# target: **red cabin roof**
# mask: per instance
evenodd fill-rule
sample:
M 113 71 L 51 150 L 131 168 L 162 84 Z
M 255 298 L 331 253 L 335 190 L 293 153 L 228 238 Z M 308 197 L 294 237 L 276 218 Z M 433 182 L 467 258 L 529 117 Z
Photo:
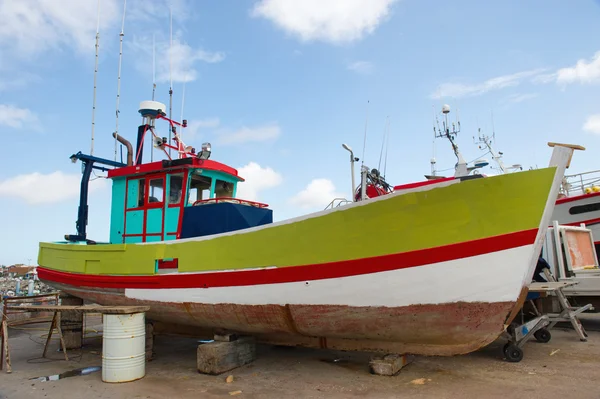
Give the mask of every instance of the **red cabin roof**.
M 229 175 L 235 178 L 239 181 L 244 181 L 244 179 L 238 175 L 238 171 L 230 166 L 211 160 L 202 160 L 195 157 L 191 157 L 187 158 L 170 160 L 164 160 L 138 165 L 127 166 L 110 170 L 108 172 L 108 177 L 111 178 L 134 175 L 144 174 L 172 169 L 191 168 L 200 168 L 206 170 L 218 171 Z

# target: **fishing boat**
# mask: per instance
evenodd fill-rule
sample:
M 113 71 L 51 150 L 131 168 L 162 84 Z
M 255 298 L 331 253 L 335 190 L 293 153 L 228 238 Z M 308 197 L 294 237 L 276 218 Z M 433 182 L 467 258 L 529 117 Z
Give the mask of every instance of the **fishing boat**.
M 136 148 L 120 134 L 116 137 L 127 149 L 127 162 L 118 162 L 77 152 L 70 160 L 82 163 L 83 168 L 76 234 L 66 234 L 63 241 L 39 243 L 39 280 L 71 295 L 103 305 L 149 305 L 148 320 L 195 328 L 207 335 L 222 331 L 253 335 L 262 342 L 313 347 L 433 355 L 453 355 L 471 352 L 495 340 L 510 322 L 525 297 L 562 180 L 574 146 L 556 145 L 548 168 L 484 178 L 456 178 L 431 184 L 419 184 L 370 199 L 363 196 L 343 206 L 273 223 L 273 212 L 268 205 L 237 197 L 237 187 L 245 181 L 235 168 L 213 160 L 211 144 L 205 143 L 200 151 L 185 145 L 175 129 L 187 124 L 167 118 L 164 104 L 154 101 L 142 101 L 139 111 L 143 119 L 137 131 Z M 112 185 L 110 236 L 106 243 L 91 239 L 87 235 L 89 177 L 94 169 L 106 171 Z M 144 162 L 144 143 L 150 140 L 152 147 L 164 153 L 164 159 Z M 156 134 L 156 121 L 166 122 L 174 133 L 171 140 Z

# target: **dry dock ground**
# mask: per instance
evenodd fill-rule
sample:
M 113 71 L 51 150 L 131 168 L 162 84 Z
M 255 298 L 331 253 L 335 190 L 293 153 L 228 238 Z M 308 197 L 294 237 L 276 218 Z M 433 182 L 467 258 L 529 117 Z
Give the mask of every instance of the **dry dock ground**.
M 197 340 L 186 338 L 159 336 L 155 338 L 155 359 L 146 364 L 146 376 L 138 381 L 119 384 L 102 383 L 100 371 L 81 376 L 74 376 L 54 381 L 41 382 L 31 378 L 56 374 L 84 367 L 101 365 L 101 339 L 92 337 L 87 339 L 84 349 L 70 352 L 72 360 L 65 362 L 55 348 L 51 351 L 51 361 L 40 358 L 43 349 L 44 325 L 23 326 L 21 330 L 11 329 L 10 334 L 13 374 L 0 373 L 0 398 L 114 398 L 353 398 L 509 398 L 516 397 L 539 398 L 600 398 L 600 315 L 585 315 L 582 319 L 589 332 L 589 342 L 580 342 L 574 331 L 566 328 L 553 328 L 551 341 L 547 345 L 531 341 L 526 344 L 524 359 L 519 363 L 509 363 L 502 360 L 501 351 L 504 341 L 500 340 L 477 352 L 467 355 L 447 358 L 439 357 L 417 357 L 395 377 L 372 376 L 368 371 L 369 354 L 266 346 L 259 346 L 257 360 L 253 363 L 219 376 L 200 375 L 195 368 Z M 225 382 L 228 375 L 233 375 L 233 382 Z

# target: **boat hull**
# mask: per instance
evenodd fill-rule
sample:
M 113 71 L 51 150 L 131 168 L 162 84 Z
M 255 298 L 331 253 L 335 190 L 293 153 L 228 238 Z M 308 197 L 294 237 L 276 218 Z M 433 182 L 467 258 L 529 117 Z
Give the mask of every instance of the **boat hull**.
M 41 280 L 73 295 L 104 305 L 145 304 L 151 307 L 147 317 L 156 321 L 196 327 L 207 333 L 224 330 L 253 335 L 266 342 L 346 349 L 389 351 L 429 355 L 451 355 L 471 352 L 493 341 L 503 332 L 530 282 L 563 172 L 553 167 L 484 179 L 448 181 L 434 187 L 420 187 L 283 222 L 212 236 L 156 243 L 101 245 L 77 245 L 62 243 L 40 243 L 38 275 Z M 178 259 L 176 270 L 159 270 L 157 260 Z
M 78 274 L 57 272 L 41 268 L 40 277 L 67 293 L 103 305 L 149 305 L 148 320 L 198 327 L 198 331 L 206 335 L 221 330 L 250 334 L 265 342 L 334 348 L 347 350 L 396 351 L 427 355 L 452 355 L 470 352 L 488 344 L 500 335 L 522 290 L 521 273 L 529 262 L 535 230 L 439 250 L 439 254 L 459 256 L 454 259 L 379 272 L 292 282 L 277 282 L 239 287 L 220 287 L 198 288 L 197 279 L 211 280 L 206 274 L 160 275 L 152 285 L 138 278 L 138 282 L 117 277 L 94 276 L 83 279 Z M 460 257 L 487 250 L 492 245 L 502 249 L 471 256 Z M 173 277 L 185 278 L 186 287 L 172 288 L 184 283 L 174 282 Z M 419 259 L 428 258 L 426 254 L 413 254 Z M 118 288 L 121 284 L 126 286 L 143 288 Z

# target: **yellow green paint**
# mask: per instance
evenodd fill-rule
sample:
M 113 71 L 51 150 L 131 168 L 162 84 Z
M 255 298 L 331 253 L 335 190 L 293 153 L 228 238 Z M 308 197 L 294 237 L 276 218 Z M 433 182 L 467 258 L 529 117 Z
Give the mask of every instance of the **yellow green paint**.
M 330 262 L 412 251 L 495 236 L 539 227 L 556 168 L 537 170 L 471 180 L 439 188 L 389 197 L 288 224 L 277 225 L 246 233 L 240 232 L 231 235 L 196 241 L 149 244 L 144 245 L 126 244 L 93 246 L 47 243 L 40 243 L 39 264 L 56 270 L 96 274 L 154 274 L 156 259 L 179 258 L 179 272 L 238 269 L 271 266 L 281 267 Z

